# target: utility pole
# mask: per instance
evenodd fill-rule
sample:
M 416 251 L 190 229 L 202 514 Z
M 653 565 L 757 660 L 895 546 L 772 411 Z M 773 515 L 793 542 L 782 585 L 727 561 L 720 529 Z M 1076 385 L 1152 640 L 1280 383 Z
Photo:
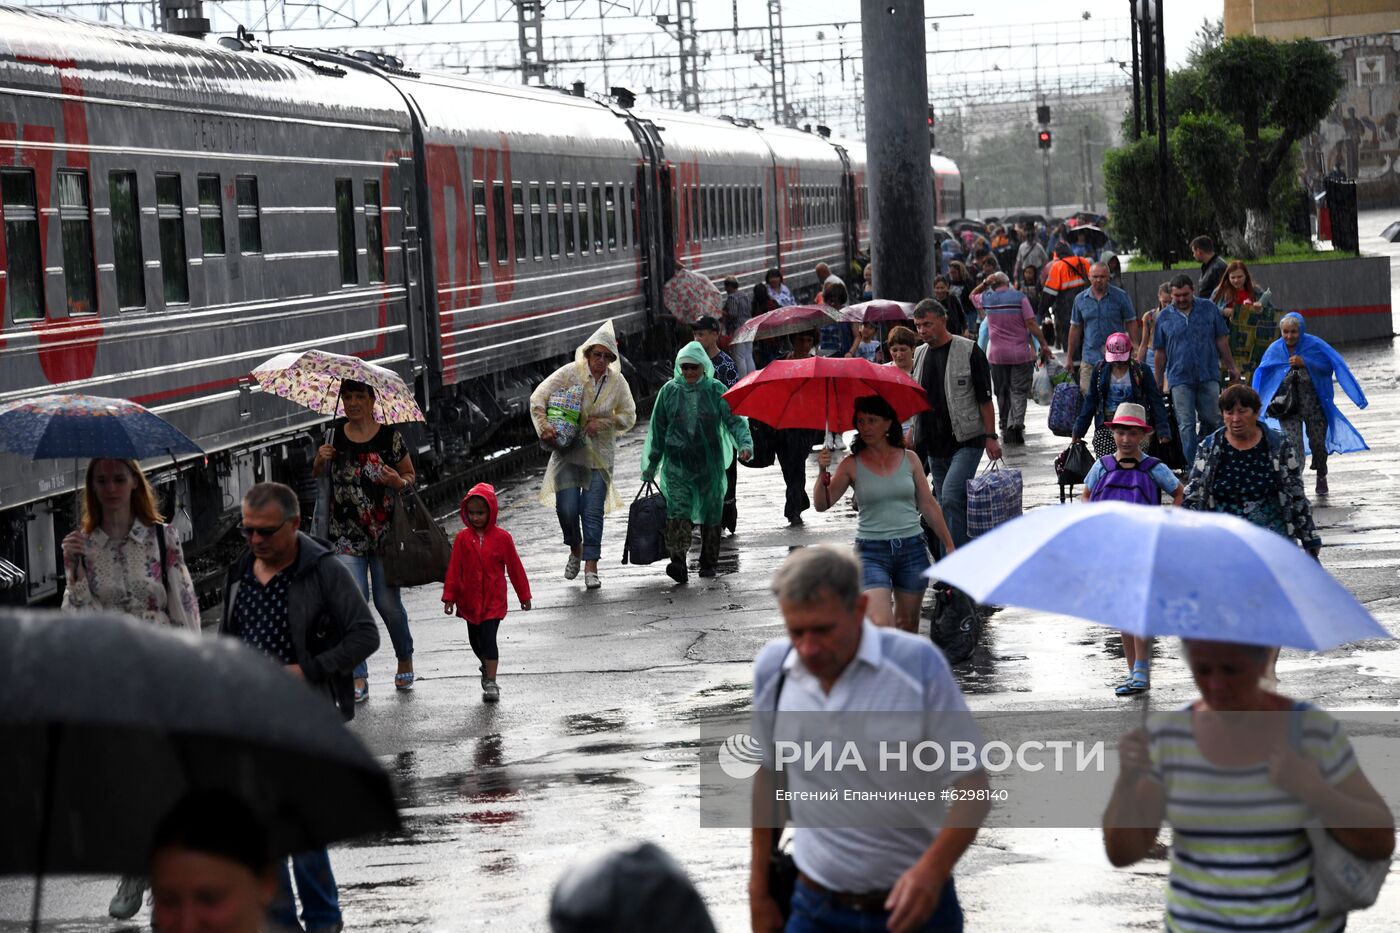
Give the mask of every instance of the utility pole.
M 698 61 L 697 39 L 694 12 L 694 0 L 676 0 L 677 20 L 677 36 L 680 52 L 681 103 L 684 111 L 699 112 Z
M 789 125 L 790 121 L 787 99 L 785 72 L 785 60 L 783 46 L 781 0 L 768 0 L 769 38 L 769 64 L 772 80 L 773 122 L 777 125 Z
M 1157 73 L 1158 161 L 1159 189 L 1164 270 L 1170 271 L 1173 252 L 1171 236 L 1170 207 L 1168 188 L 1168 152 L 1166 98 L 1165 94 L 1166 66 L 1163 17 L 1164 9 L 1163 0 L 1155 0 L 1155 26 L 1156 32 L 1154 49 L 1156 56 L 1155 69 Z M 1145 0 L 1145 4 L 1152 1 Z
M 519 54 L 521 65 L 521 79 L 523 84 L 543 86 L 545 82 L 546 67 L 543 57 L 543 38 L 542 27 L 543 21 L 542 0 L 515 0 L 517 15 Z
M 865 108 L 867 132 L 867 175 L 870 203 L 871 256 L 874 267 L 874 293 L 883 298 L 917 301 L 931 293 L 935 269 L 933 196 L 927 118 L 927 73 L 924 67 L 910 68 L 908 64 L 926 62 L 924 0 L 907 0 L 894 3 L 862 2 L 862 48 L 865 82 Z
M 1053 204 L 1051 182 L 1050 152 L 1048 149 L 1043 151 L 1043 170 L 1044 192 L 1046 207 L 1046 218 L 1053 217 L 1053 212 L 1052 208 Z
M 1091 187 L 1092 172 L 1087 123 L 1081 125 L 1081 135 L 1080 148 L 1082 173 L 1083 201 L 1085 210 L 1092 210 L 1091 202 L 1092 198 Z
M 1141 102 L 1140 35 L 1141 26 L 1138 15 L 1138 0 L 1128 0 L 1129 5 L 1132 54 L 1132 66 L 1134 141 L 1141 138 L 1143 127 L 1142 123 Z

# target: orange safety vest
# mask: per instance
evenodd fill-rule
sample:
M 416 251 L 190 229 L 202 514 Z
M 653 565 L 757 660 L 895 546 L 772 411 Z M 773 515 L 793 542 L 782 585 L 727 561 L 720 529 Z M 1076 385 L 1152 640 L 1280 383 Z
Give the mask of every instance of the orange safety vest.
M 1089 262 L 1084 257 L 1073 256 L 1057 259 L 1051 264 L 1050 271 L 1045 284 L 1047 290 L 1057 293 L 1061 293 L 1071 289 L 1083 287 L 1088 284 Z

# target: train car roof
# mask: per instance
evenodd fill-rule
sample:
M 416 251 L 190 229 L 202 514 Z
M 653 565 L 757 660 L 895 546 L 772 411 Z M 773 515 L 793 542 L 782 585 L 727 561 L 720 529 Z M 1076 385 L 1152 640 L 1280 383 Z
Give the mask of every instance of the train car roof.
M 772 156 L 757 127 L 750 124 L 737 124 L 729 120 L 694 113 L 637 108 L 632 111 L 633 115 L 654 125 L 665 148 L 665 157 L 672 162 L 700 159 L 710 162 L 718 161 L 730 164 L 771 166 Z
M 376 76 L 270 52 L 236 50 L 167 34 L 93 22 L 30 9 L 0 6 L 0 86 L 59 94 L 62 73 L 68 95 L 74 82 L 83 98 L 129 105 L 168 106 L 184 114 L 231 112 L 340 123 L 353 122 L 407 129 L 410 119 L 401 97 Z
M 935 174 L 944 175 L 960 176 L 960 171 L 956 163 L 952 160 L 942 155 L 933 152 L 930 157 L 931 166 Z
M 460 143 L 464 141 L 499 145 L 503 135 L 513 151 L 636 159 L 640 154 L 634 135 L 617 112 L 590 98 L 573 96 L 560 90 L 497 84 L 456 75 L 430 72 L 414 76 L 386 73 L 386 77 L 403 93 L 412 99 L 420 112 L 427 142 Z
M 764 127 L 763 138 L 772 149 L 774 157 L 782 164 L 800 163 L 803 167 L 842 170 L 844 165 L 839 153 L 831 142 L 816 134 L 786 127 Z

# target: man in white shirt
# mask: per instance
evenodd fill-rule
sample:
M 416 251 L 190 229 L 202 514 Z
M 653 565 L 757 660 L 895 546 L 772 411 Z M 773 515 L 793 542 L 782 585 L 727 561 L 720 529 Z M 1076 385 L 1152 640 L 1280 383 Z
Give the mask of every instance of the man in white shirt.
M 755 663 L 755 712 L 771 725 L 759 741 L 772 750 L 771 735 L 787 737 L 794 720 L 817 713 L 848 714 L 854 722 L 864 712 L 926 724 L 919 738 L 948 745 L 959 740 L 981 744 L 962 695 L 942 654 L 928 640 L 892 629 L 877 628 L 864 618 L 867 598 L 861 591 L 861 566 L 849 549 L 818 545 L 793 552 L 776 573 L 773 586 L 789 637 L 765 645 Z M 790 805 L 795 828 L 792 854 L 799 873 L 786 930 L 801 933 L 855 929 L 861 923 L 898 933 L 962 931 L 963 918 L 952 879 L 954 866 L 972 842 L 991 805 L 986 801 L 959 800 L 946 808 L 923 806 L 922 823 L 822 825 L 822 813 L 796 795 Z M 769 871 L 775 828 L 754 826 L 749 891 L 753 931 L 784 930 L 782 910 L 770 891 Z M 931 786 L 987 790 L 986 772 L 980 770 L 929 776 Z M 774 797 L 774 774 L 768 769 L 760 771 L 754 785 L 755 813 L 768 812 Z M 902 791 L 899 773 L 864 773 L 854 779 L 877 788 Z M 786 790 L 800 793 L 805 788 L 803 772 L 790 767 L 782 771 Z

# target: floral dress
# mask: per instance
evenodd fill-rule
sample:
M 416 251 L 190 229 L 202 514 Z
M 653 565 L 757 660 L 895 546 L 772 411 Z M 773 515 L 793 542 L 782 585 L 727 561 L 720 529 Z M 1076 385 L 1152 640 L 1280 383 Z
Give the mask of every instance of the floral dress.
M 395 489 L 375 482 L 385 467 L 395 468 L 408 454 L 408 448 L 399 432 L 390 427 L 381 425 L 373 437 L 362 443 L 351 440 L 345 433 L 345 425 L 336 426 L 332 443 L 337 452 L 331 471 L 331 510 L 329 522 L 329 535 L 334 553 L 362 557 L 372 556 L 392 517 L 395 500 Z
M 152 623 L 184 627 L 196 632 L 200 631 L 200 612 L 197 595 L 182 553 L 178 534 L 171 525 L 147 526 L 137 520 L 125 538 L 112 540 L 100 527 L 88 535 L 84 575 L 69 579 L 62 602 L 63 609 L 102 610 L 124 613 Z M 165 564 L 161 567 L 158 532 L 166 537 Z

